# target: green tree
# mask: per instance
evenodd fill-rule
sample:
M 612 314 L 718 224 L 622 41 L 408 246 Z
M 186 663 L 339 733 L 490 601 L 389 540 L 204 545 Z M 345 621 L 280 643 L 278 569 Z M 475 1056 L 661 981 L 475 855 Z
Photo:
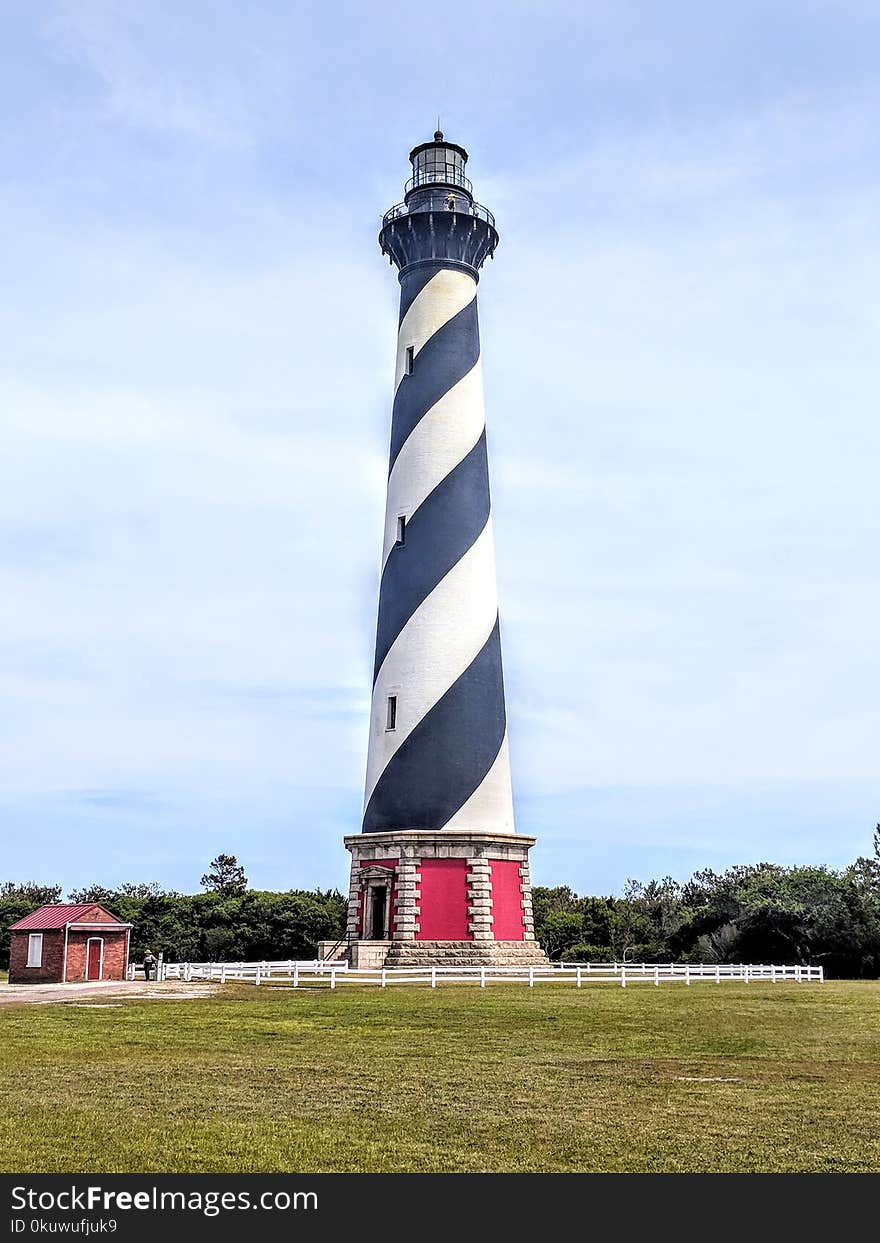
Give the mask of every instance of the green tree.
M 129 898 L 144 899 L 158 895 L 164 892 L 157 882 L 142 882 L 138 883 L 123 883 L 120 887 L 119 891 L 121 895 Z
M 95 903 L 109 907 L 118 895 L 118 891 L 110 889 L 100 884 L 94 884 L 78 890 L 71 890 L 67 897 L 68 902 L 78 904 Z
M 657 955 L 655 931 L 644 898 L 645 887 L 639 882 L 628 878 L 625 886 L 623 898 L 615 901 L 609 922 L 609 940 L 614 961 L 636 961 L 647 960 Z
M 545 953 L 553 960 L 561 959 L 570 948 L 583 940 L 584 927 L 582 914 L 577 911 L 553 911 L 542 920 L 540 941 Z
M 29 902 L 35 910 L 42 906 L 57 903 L 60 899 L 62 891 L 62 885 L 44 885 L 34 881 L 20 882 L 7 881 L 0 885 L 0 901 L 7 900 Z
M 243 867 L 239 865 L 236 856 L 221 853 L 211 861 L 209 871 L 201 877 L 200 884 L 210 891 L 226 895 L 241 895 L 247 890 L 248 880 Z

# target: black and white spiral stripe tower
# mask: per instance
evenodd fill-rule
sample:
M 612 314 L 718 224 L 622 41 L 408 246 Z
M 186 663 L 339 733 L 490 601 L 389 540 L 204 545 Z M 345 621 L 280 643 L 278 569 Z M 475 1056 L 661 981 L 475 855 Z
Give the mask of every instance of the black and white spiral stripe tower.
M 527 852 L 534 839 L 515 834 L 501 655 L 476 295 L 480 269 L 499 244 L 493 215 L 475 202 L 465 170 L 467 152 L 438 133 L 410 153 L 413 170 L 403 202 L 385 213 L 379 238 L 382 251 L 398 267 L 401 295 L 366 784 L 362 833 L 345 839 L 353 858 L 348 933 L 360 962 L 533 961 L 540 958 L 533 932 Z

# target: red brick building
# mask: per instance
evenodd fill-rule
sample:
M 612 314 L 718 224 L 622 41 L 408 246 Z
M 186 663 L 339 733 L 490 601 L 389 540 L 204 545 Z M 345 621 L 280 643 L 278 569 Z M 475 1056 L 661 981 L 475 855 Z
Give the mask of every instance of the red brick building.
M 80 904 L 57 904 L 45 906 L 11 925 L 9 983 L 13 984 L 125 979 L 131 924 L 122 922 L 98 903 Z

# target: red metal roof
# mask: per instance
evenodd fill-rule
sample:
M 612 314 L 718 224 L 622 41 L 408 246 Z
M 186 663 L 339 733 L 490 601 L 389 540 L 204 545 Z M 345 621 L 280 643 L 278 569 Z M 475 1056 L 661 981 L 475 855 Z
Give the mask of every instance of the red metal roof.
M 44 906 L 24 917 L 10 926 L 10 930 L 43 930 L 63 928 L 67 923 L 81 921 L 85 915 L 97 909 L 111 916 L 113 923 L 122 923 L 98 903 L 87 903 L 85 904 L 55 904 Z

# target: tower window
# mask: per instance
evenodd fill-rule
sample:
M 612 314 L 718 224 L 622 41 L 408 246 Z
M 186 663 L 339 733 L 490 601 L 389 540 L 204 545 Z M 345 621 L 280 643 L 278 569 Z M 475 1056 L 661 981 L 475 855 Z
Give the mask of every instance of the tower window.
M 387 705 L 386 730 L 391 731 L 395 730 L 396 726 L 397 706 L 397 695 L 388 696 Z
M 406 528 L 406 516 L 398 516 L 397 520 L 396 541 L 395 540 L 397 546 L 402 546 L 405 544 Z
M 406 347 L 405 364 L 405 375 L 412 375 L 414 367 L 414 346 L 411 345 Z

